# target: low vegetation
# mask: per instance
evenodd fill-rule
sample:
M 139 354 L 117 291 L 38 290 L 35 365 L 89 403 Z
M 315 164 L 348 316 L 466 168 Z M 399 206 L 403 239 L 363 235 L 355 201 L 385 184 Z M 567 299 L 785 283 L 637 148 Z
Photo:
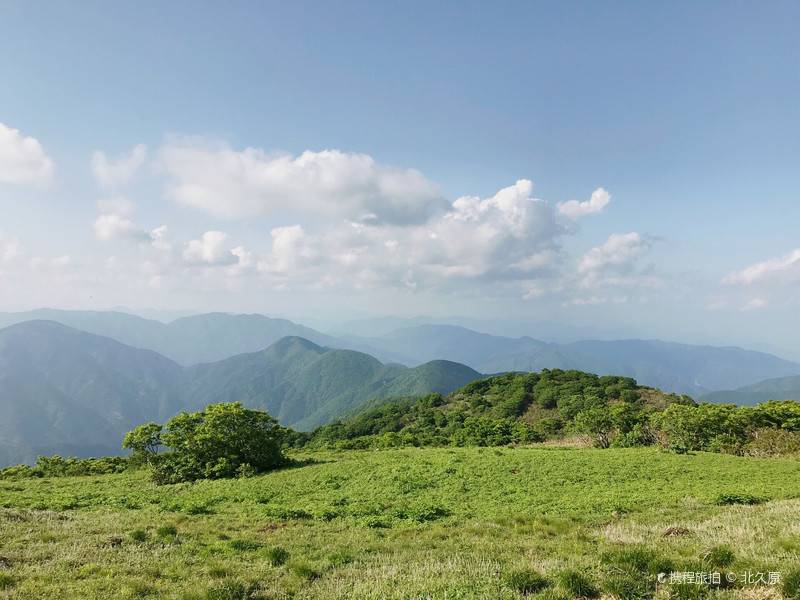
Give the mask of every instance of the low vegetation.
M 637 386 L 633 379 L 554 370 L 535 374 L 506 374 L 477 381 L 448 396 L 432 394 L 408 401 L 379 403 L 347 420 L 302 433 L 284 429 L 267 413 L 245 409 L 240 403 L 211 405 L 205 410 L 137 428 L 124 438 L 131 457 L 84 460 L 40 457 L 35 467 L 13 467 L 0 472 L 0 598 L 333 599 L 467 598 L 569 600 L 574 598 L 787 600 L 800 597 L 800 526 L 800 467 L 796 459 L 800 404 L 772 401 L 754 408 L 711 405 Z M 576 434 L 586 436 L 597 447 L 560 447 Z M 675 578 L 685 573 L 713 578 L 704 584 Z
M 144 470 L 99 476 L 40 478 L 0 482 L 0 556 L 5 557 L 3 598 L 151 597 L 156 598 L 494 598 L 573 598 L 576 593 L 609 594 L 622 598 L 655 598 L 658 574 L 676 571 L 779 572 L 787 578 L 797 566 L 800 536 L 796 518 L 800 505 L 800 483 L 796 460 L 766 460 L 705 453 L 682 455 L 651 448 L 593 449 L 510 447 L 506 448 L 421 448 L 293 454 L 293 465 L 254 477 L 200 481 L 158 486 L 149 482 Z M 781 587 L 737 582 L 724 590 L 694 586 L 697 597 L 750 599 Z M 721 496 L 762 499 L 759 503 L 718 503 Z M 665 592 L 682 598 L 680 587 L 666 585 Z

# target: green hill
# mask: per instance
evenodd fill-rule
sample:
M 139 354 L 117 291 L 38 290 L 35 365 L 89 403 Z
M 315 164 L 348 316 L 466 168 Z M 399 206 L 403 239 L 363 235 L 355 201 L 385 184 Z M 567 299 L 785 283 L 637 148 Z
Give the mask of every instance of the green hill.
M 348 350 L 330 350 L 298 337 L 286 337 L 262 351 L 186 368 L 154 352 L 132 347 L 50 321 L 29 321 L 0 330 L 0 456 L 0 467 L 34 460 L 37 454 L 108 455 L 119 454 L 124 433 L 148 421 L 164 422 L 182 410 L 193 411 L 212 403 L 242 400 L 248 407 L 268 410 L 285 425 L 302 429 L 321 425 L 365 401 L 384 395 L 415 395 L 433 392 L 447 393 L 481 376 L 470 368 L 442 361 L 412 369 L 384 364 L 366 354 Z

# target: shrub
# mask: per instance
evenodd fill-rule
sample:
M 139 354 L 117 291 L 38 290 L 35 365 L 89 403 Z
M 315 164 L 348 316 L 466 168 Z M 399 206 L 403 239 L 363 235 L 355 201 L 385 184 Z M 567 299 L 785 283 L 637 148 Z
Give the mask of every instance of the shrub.
M 713 503 L 717 505 L 730 505 L 737 504 L 752 505 L 761 503 L 765 501 L 765 499 L 754 496 L 744 493 L 722 493 L 714 498 Z
M 163 432 L 161 426 L 151 423 L 140 427 L 126 434 L 123 448 L 134 450 L 134 462 L 146 463 L 151 466 L 154 481 L 160 484 L 174 483 L 205 478 L 227 478 L 237 476 L 249 476 L 276 468 L 286 462 L 281 448 L 285 430 L 265 411 L 244 409 L 241 402 L 208 405 L 205 410 L 189 414 L 184 412 L 170 420 Z M 170 448 L 170 452 L 157 454 L 158 449 L 162 444 Z
M 130 533 L 131 540 L 137 542 L 145 542 L 148 538 L 146 531 L 139 529 L 134 531 Z

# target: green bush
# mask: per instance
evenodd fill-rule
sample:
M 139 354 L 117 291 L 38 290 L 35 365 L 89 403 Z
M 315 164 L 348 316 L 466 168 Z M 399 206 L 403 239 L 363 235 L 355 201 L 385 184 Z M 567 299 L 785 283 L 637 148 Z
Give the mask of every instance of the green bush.
M 229 478 L 237 476 L 248 476 L 273 469 L 285 463 L 286 459 L 282 452 L 282 444 L 285 431 L 266 411 L 244 409 L 241 402 L 208 405 L 205 410 L 189 414 L 184 412 L 170 420 L 163 432 L 161 426 L 151 423 L 139 427 L 126 435 L 122 448 L 133 450 L 134 461 L 148 464 L 152 469 L 153 478 L 159 485 L 208 478 Z M 161 445 L 169 447 L 171 451 L 161 454 L 156 453 Z
M 713 503 L 717 505 L 730 505 L 737 504 L 752 505 L 759 504 L 765 501 L 765 499 L 744 493 L 723 493 L 718 495 L 714 498 Z

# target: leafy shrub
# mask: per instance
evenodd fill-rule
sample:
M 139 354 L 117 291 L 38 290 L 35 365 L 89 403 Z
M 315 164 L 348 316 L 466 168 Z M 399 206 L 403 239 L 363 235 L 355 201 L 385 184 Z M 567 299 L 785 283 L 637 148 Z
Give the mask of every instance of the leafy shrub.
M 735 504 L 752 505 L 758 504 L 764 502 L 766 499 L 754 496 L 744 493 L 724 493 L 717 495 L 712 502 L 717 505 L 731 505 Z
M 744 448 L 744 452 L 751 456 L 764 457 L 793 456 L 800 453 L 800 433 L 783 429 L 778 429 L 774 427 L 762 427 L 752 431 L 749 436 L 749 441 Z
M 146 531 L 138 529 L 131 532 L 130 537 L 132 541 L 139 542 L 145 542 L 148 536 Z
M 205 410 L 189 414 L 184 412 L 169 420 L 163 433 L 160 426 L 152 423 L 141 426 L 126 435 L 122 448 L 133 450 L 135 459 L 151 466 L 154 481 L 160 484 L 174 483 L 205 478 L 224 478 L 264 472 L 275 468 L 287 462 L 281 450 L 285 430 L 265 411 L 244 409 L 241 402 L 208 405 Z M 156 454 L 157 449 L 163 444 L 172 450 L 163 454 Z
M 551 582 L 541 574 L 536 571 L 528 569 L 522 569 L 509 572 L 504 577 L 506 585 L 512 589 L 524 594 L 530 594 L 538 592 L 550 586 Z

